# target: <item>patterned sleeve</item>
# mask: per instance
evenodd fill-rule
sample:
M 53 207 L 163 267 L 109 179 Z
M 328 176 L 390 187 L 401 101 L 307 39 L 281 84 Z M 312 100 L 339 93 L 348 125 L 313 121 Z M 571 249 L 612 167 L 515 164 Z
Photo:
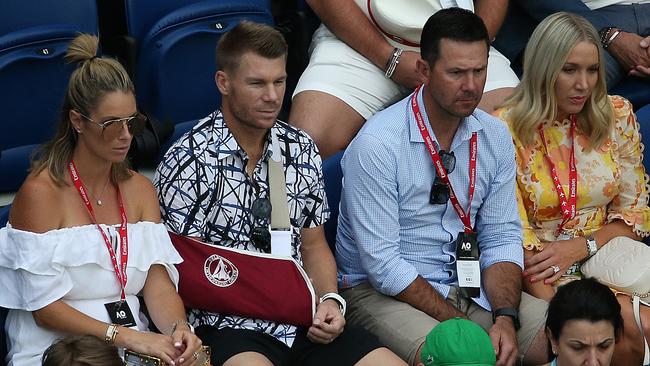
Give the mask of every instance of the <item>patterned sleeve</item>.
M 321 156 L 313 140 L 309 139 L 307 151 L 308 166 L 313 174 L 310 180 L 309 191 L 304 208 L 304 215 L 305 219 L 302 226 L 304 228 L 311 228 L 319 226 L 323 224 L 329 219 L 330 213 L 327 201 L 325 190 Z
M 179 140 L 167 153 L 157 168 L 154 178 L 154 184 L 157 190 L 160 203 L 162 220 L 169 230 L 186 236 L 203 237 L 206 218 L 204 209 L 201 207 L 202 203 L 207 202 L 210 194 L 210 175 L 206 171 L 206 167 L 200 162 L 193 149 L 185 146 Z
M 643 147 L 640 141 L 639 127 L 630 102 L 619 96 L 612 96 L 611 99 L 614 105 L 616 119 L 615 124 L 614 138 L 616 146 L 613 146 L 614 158 L 618 166 L 619 193 L 608 206 L 608 222 L 618 219 L 622 220 L 628 225 L 632 227 L 634 232 L 641 237 L 650 236 L 650 208 L 648 208 L 648 177 L 642 163 L 642 153 Z
M 530 224 L 525 203 L 522 195 L 522 191 L 519 183 L 522 170 L 522 159 L 519 152 L 520 150 L 521 144 L 515 137 L 510 125 L 507 122 L 506 116 L 509 109 L 505 108 L 501 108 L 492 113 L 498 118 L 502 120 L 507 125 L 510 132 L 513 137 L 513 142 L 515 146 L 516 154 L 517 175 L 515 179 L 517 180 L 516 189 L 516 195 L 518 206 L 518 211 L 522 227 L 523 235 L 523 247 L 527 250 L 542 250 L 543 246 Z
M 523 233 L 523 243 L 524 249 L 529 250 L 535 250 L 540 251 L 543 249 L 543 245 L 535 233 L 529 221 L 526 209 L 519 186 L 517 184 L 516 194 L 518 206 L 519 216 L 521 221 Z

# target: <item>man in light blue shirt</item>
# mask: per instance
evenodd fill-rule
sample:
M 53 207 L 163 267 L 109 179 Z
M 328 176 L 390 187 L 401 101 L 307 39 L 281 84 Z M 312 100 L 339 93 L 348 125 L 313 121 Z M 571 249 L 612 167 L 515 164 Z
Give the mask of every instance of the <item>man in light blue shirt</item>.
M 520 357 L 531 364 L 547 363 L 546 342 L 543 331 L 547 303 L 521 293 L 521 273 L 523 266 L 522 236 L 515 195 L 515 155 L 512 139 L 504 123 L 476 108 L 485 86 L 489 41 L 484 25 L 476 14 L 457 8 L 440 10 L 430 18 L 423 29 L 418 69 L 426 78 L 424 85 L 413 94 L 371 118 L 348 148 L 342 161 L 344 178 L 336 248 L 340 287 L 349 304 L 348 320 L 368 328 L 399 355 L 414 366 L 420 359 L 419 351 L 427 333 L 441 321 L 459 316 L 472 319 L 488 331 L 497 355 L 498 365 L 513 365 Z M 475 236 L 478 241 L 480 274 L 480 296 L 471 299 L 458 289 L 456 242 L 459 235 L 463 238 Z M 442 173 L 437 173 L 432 155 L 440 156 Z M 475 179 L 472 199 L 469 188 L 472 175 Z M 424 143 L 429 134 L 435 148 Z M 450 188 L 442 178 L 448 174 Z

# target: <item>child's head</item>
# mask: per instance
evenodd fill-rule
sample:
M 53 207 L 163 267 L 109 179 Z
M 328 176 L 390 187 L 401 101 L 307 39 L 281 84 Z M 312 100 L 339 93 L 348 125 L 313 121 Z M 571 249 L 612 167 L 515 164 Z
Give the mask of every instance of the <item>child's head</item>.
M 123 366 L 123 361 L 119 355 L 116 347 L 96 337 L 87 335 L 81 336 L 69 336 L 54 343 L 43 353 L 42 366 Z

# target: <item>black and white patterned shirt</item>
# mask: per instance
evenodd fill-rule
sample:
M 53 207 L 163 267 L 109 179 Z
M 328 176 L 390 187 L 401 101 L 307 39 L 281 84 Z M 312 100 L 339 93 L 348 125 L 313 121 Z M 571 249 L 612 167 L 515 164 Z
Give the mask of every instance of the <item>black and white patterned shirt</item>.
M 270 129 L 263 154 L 255 167 L 252 178 L 247 175 L 245 168 L 248 162 L 248 157 L 226 125 L 219 110 L 200 121 L 171 147 L 158 167 L 154 179 L 161 207 L 162 219 L 169 230 L 186 236 L 199 237 L 211 243 L 253 251 L 259 251 L 252 243 L 250 237 L 254 223 L 251 208 L 252 202 L 259 197 L 269 197 L 269 189 L 267 176 L 268 160 L 272 154 L 274 139 L 278 143 L 285 172 L 289 213 L 292 230 L 292 257 L 300 263 L 300 229 L 316 227 L 323 224 L 329 217 L 323 181 L 320 156 L 314 142 L 306 133 L 283 122 L 279 121 Z M 296 334 L 296 326 L 258 319 L 253 319 L 192 309 L 189 313 L 189 320 L 195 326 L 209 324 L 220 329 L 226 327 L 264 331 L 291 347 Z

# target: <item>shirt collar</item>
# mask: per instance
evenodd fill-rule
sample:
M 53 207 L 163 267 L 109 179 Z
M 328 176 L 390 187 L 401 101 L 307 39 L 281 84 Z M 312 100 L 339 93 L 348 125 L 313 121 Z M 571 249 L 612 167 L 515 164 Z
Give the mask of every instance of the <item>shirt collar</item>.
M 217 160 L 221 160 L 236 154 L 243 158 L 247 156 L 245 152 L 238 143 L 235 137 L 225 123 L 223 115 L 220 110 L 212 115 L 213 123 L 213 134 L 212 139 L 213 147 L 212 151 L 216 151 L 217 156 Z M 273 126 L 266 135 L 265 148 L 265 152 L 262 157 L 261 160 L 265 161 L 273 153 L 272 134 L 277 134 L 277 123 Z
M 476 132 L 482 130 L 483 126 L 476 116 L 476 109 L 472 114 L 462 119 L 458 129 L 454 138 L 454 142 L 462 142 L 470 139 L 473 132 Z M 416 143 L 424 143 L 424 140 L 420 131 L 414 114 L 411 105 L 411 94 L 407 99 L 406 107 L 407 109 L 407 116 L 409 121 L 410 141 Z M 426 86 L 422 86 L 420 93 L 416 96 L 418 101 L 424 122 L 435 143 L 439 146 L 437 139 L 431 128 L 423 99 L 423 93 Z

